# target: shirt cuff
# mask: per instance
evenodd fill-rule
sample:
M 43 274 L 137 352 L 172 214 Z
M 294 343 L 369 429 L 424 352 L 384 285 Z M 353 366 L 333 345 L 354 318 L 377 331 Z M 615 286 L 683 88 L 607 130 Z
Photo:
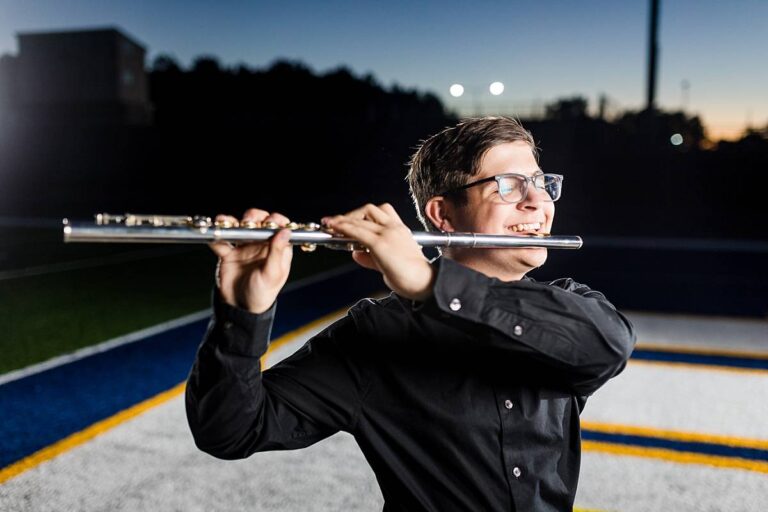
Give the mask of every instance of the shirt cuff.
M 437 273 L 433 290 L 433 296 L 423 303 L 412 301 L 412 310 L 417 311 L 430 305 L 436 306 L 442 313 L 473 321 L 481 320 L 489 285 L 492 279 L 485 275 L 447 258 L 441 257 L 433 264 L 437 266 Z
M 222 297 L 217 286 L 213 292 L 213 330 L 218 333 L 218 346 L 222 351 L 250 357 L 261 357 L 267 350 L 271 334 L 271 330 L 276 309 L 276 301 L 263 313 L 253 313 L 226 303 Z

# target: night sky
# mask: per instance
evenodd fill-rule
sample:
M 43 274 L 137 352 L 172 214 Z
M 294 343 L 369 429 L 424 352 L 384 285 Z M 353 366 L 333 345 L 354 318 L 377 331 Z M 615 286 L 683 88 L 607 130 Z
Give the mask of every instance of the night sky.
M 284 0 L 279 2 L 171 0 L 164 1 L 108 0 L 0 0 L 0 53 L 16 53 L 16 32 L 117 26 L 148 47 L 148 62 L 160 53 L 172 54 L 186 67 L 198 55 L 216 55 L 224 65 L 244 64 L 261 68 L 280 58 L 300 60 L 319 73 L 345 64 L 356 74 L 372 73 L 383 86 L 397 84 L 438 94 L 450 108 L 467 109 L 477 102 L 489 110 L 518 111 L 539 103 L 574 94 L 586 95 L 593 107 L 599 94 L 606 93 L 616 109 L 642 108 L 645 94 L 648 0 L 434 1 L 316 1 Z M 768 0 L 661 0 L 659 107 L 676 110 L 683 106 L 702 117 L 711 137 L 732 137 L 748 126 L 766 126 L 768 115 Z M 448 88 L 455 81 L 464 84 L 469 93 L 459 100 L 449 97 Z M 489 83 L 499 80 L 507 86 L 503 95 L 495 99 L 486 91 Z M 691 85 L 686 99 L 682 86 L 683 80 Z

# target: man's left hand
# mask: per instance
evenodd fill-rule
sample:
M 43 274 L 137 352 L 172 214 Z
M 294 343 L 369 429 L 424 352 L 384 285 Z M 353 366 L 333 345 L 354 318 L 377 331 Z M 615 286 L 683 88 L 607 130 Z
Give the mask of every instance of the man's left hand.
M 322 221 L 324 225 L 345 236 L 357 240 L 370 251 L 354 251 L 352 257 L 361 266 L 381 272 L 386 285 L 400 296 L 411 300 L 424 301 L 432 295 L 432 287 L 435 279 L 436 271 L 430 264 L 407 227 L 390 204 L 385 203 L 378 206 L 369 204 L 343 215 L 324 217 Z

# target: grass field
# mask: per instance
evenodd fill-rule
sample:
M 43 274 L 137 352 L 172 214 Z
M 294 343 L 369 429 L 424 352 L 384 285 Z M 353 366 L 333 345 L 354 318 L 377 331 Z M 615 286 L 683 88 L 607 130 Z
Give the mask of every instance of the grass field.
M 0 280 L 0 374 L 32 364 L 209 307 L 216 259 L 206 246 L 161 247 L 79 244 L 62 244 L 59 229 L 39 229 L 21 230 L 4 228 L 4 243 L 0 247 L 2 269 L 6 274 L 21 271 L 20 277 L 6 277 Z M 348 254 L 320 249 L 310 255 L 296 249 L 291 279 L 296 279 L 351 261 Z M 23 275 L 23 269 L 32 270 L 34 275 Z

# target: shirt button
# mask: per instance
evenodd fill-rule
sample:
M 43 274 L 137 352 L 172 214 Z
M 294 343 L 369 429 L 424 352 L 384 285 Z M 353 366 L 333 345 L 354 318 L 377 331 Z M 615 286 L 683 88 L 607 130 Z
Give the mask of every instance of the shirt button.
M 459 299 L 455 298 L 450 302 L 449 306 L 452 311 L 457 311 L 461 309 L 461 303 Z
M 512 401 L 510 400 L 506 400 L 504 403 L 505 408 L 508 409 L 512 409 L 514 405 Z
M 518 325 L 516 325 L 513 330 L 513 333 L 518 336 L 519 336 L 523 333 L 523 329 L 522 326 Z
M 223 328 L 226 330 L 230 330 L 233 326 L 233 324 L 231 321 L 227 321 L 223 324 Z
M 518 478 L 520 477 L 522 472 L 521 471 L 519 467 L 514 467 L 512 472 L 515 477 Z

